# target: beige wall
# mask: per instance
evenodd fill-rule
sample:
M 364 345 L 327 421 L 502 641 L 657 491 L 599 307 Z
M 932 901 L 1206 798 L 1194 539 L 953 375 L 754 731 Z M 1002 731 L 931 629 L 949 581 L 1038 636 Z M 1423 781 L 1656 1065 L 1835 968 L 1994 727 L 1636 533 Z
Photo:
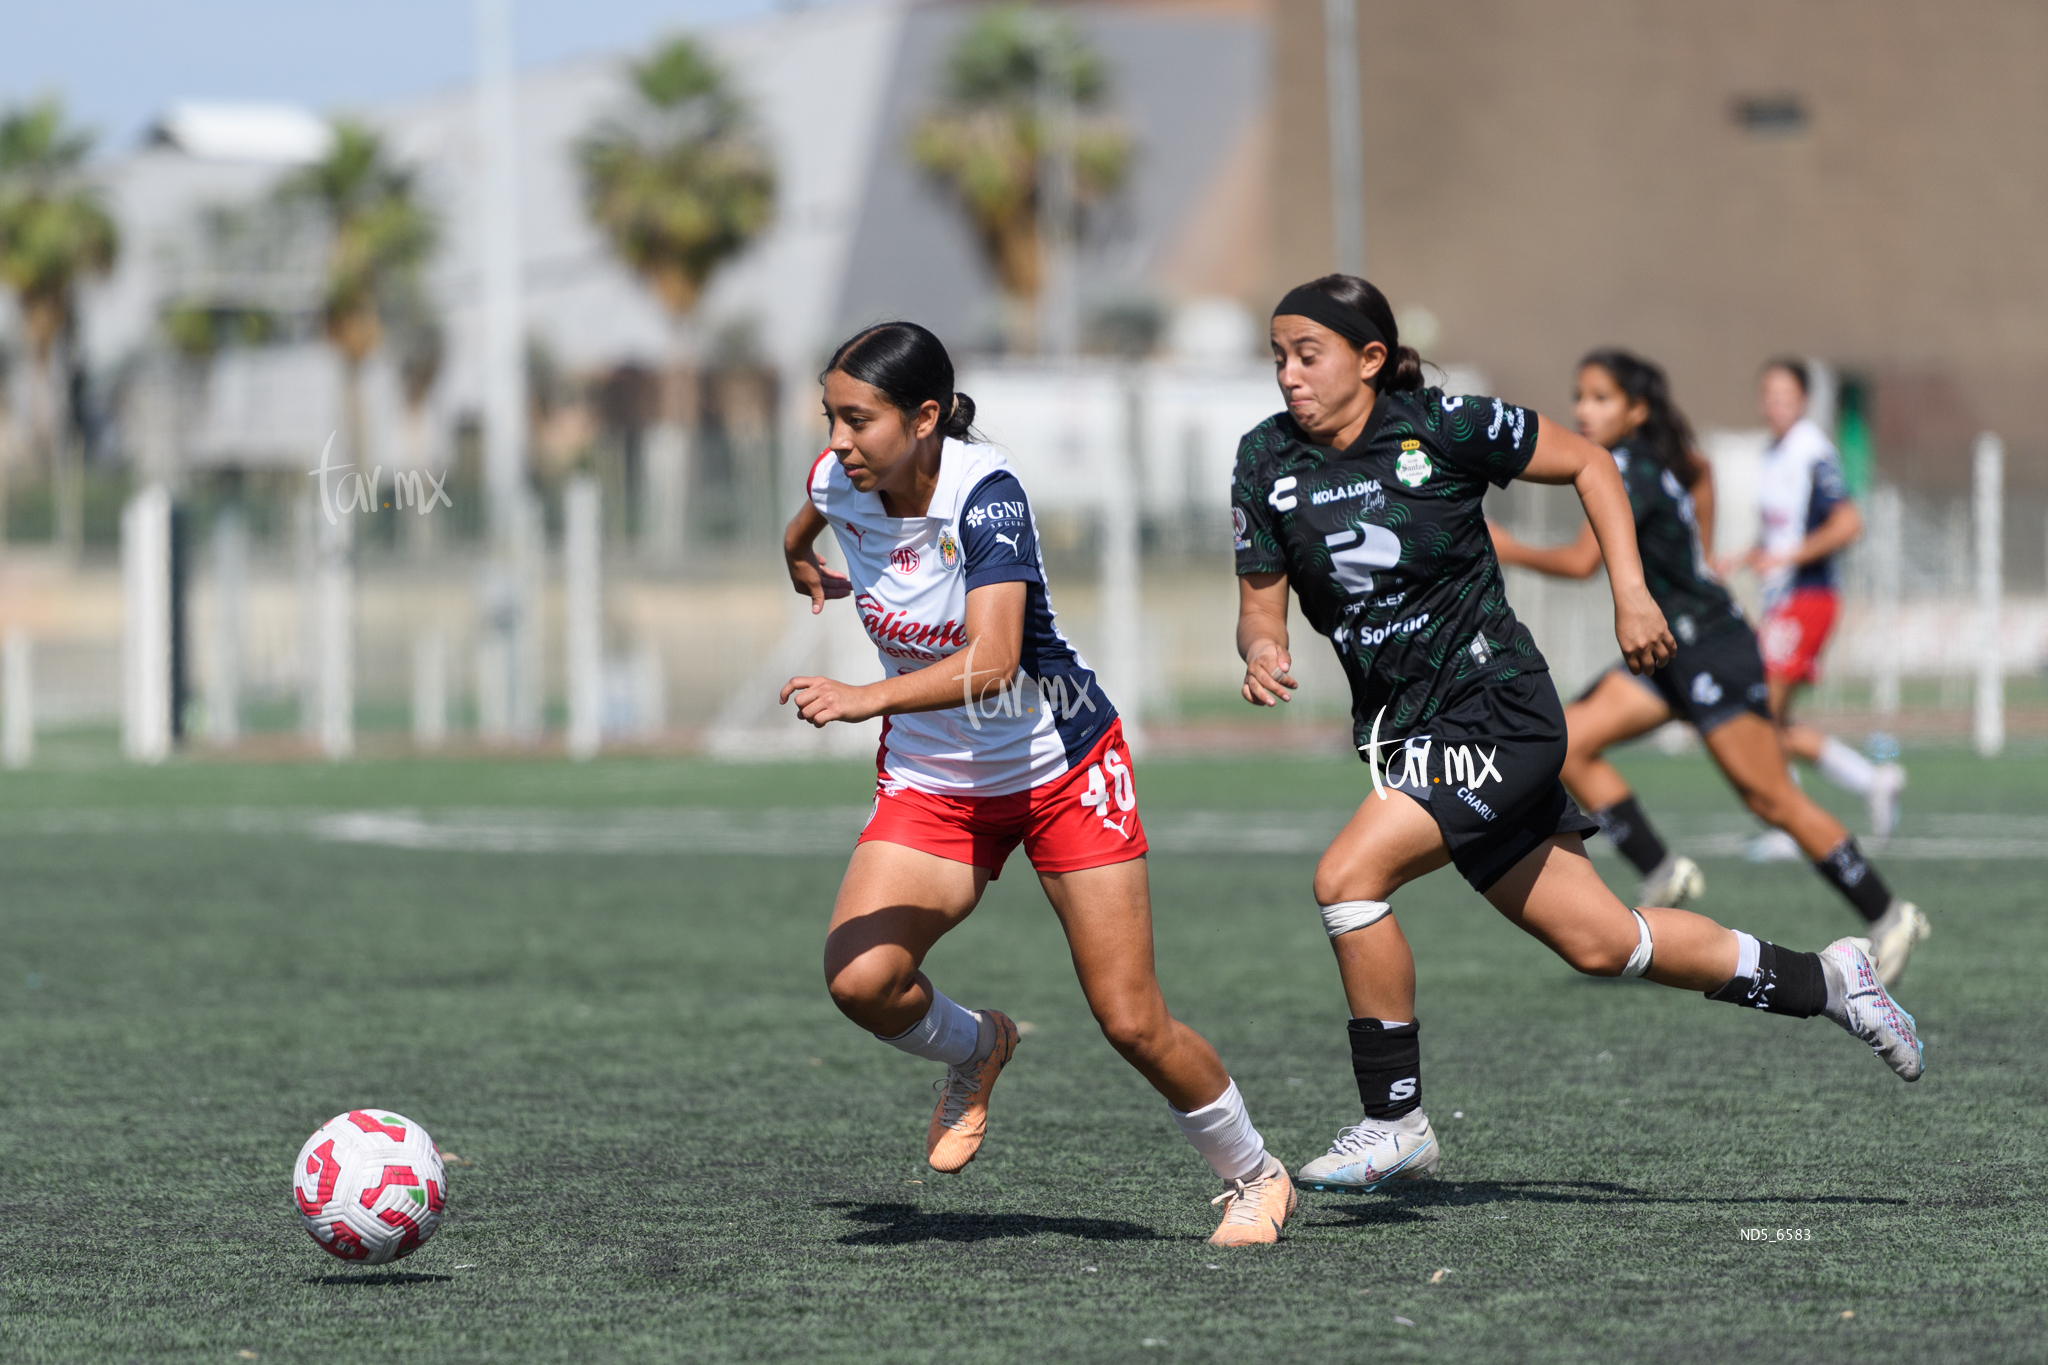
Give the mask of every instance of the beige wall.
M 2048 484 L 2048 7 L 2037 0 L 1540 0 L 1359 0 L 1369 272 L 1399 307 L 1426 306 L 1442 321 L 1441 357 L 1480 366 L 1504 394 L 1563 415 L 1572 360 L 1595 344 L 1623 343 L 1667 364 L 1681 401 L 1702 425 L 1753 425 L 1753 369 L 1769 353 L 1794 350 L 1864 370 L 1880 380 L 1880 465 L 1911 482 L 1939 485 L 1979 424 L 2005 433 L 2019 484 Z M 1320 0 L 1275 0 L 1273 289 L 1330 268 Z M 1796 94 L 1810 113 L 1805 133 L 1772 140 L 1741 129 L 1730 111 L 1738 96 Z

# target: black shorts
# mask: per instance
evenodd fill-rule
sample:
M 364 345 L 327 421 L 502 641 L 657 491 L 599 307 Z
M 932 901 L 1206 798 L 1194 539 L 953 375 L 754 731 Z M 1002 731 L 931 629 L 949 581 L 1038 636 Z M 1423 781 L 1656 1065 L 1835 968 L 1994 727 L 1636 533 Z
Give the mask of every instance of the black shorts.
M 1532 851 L 1554 835 L 1591 833 L 1599 826 L 1579 810 L 1558 779 L 1568 748 L 1563 710 L 1547 671 L 1472 688 L 1432 719 L 1427 732 L 1380 742 L 1385 785 L 1427 805 L 1442 832 L 1455 867 L 1482 894 Z
M 1745 624 L 1692 645 L 1680 645 L 1674 658 L 1646 677 L 1629 674 L 1625 665 L 1617 664 L 1611 668 L 1656 693 L 1677 719 L 1692 724 L 1703 736 L 1744 712 L 1770 721 L 1769 692 L 1757 637 Z

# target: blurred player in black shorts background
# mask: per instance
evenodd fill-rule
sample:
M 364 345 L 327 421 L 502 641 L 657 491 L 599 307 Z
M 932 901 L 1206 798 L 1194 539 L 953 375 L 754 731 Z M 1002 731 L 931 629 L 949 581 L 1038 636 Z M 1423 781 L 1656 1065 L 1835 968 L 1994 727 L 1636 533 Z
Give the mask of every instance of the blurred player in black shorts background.
M 1772 714 L 1758 638 L 1706 558 L 1711 535 L 1712 475 L 1659 367 L 1624 350 L 1589 353 L 1578 367 L 1573 408 L 1580 433 L 1609 450 L 1628 493 L 1645 581 L 1677 638 L 1677 654 L 1655 671 L 1637 678 L 1617 663 L 1565 709 L 1571 743 L 1561 778 L 1642 876 L 1641 903 L 1678 906 L 1702 893 L 1705 881 L 1696 864 L 1665 847 L 1622 776 L 1603 756 L 1605 750 L 1675 718 L 1695 725 L 1712 757 L 1753 814 L 1791 836 L 1820 873 L 1866 921 L 1879 976 L 1889 988 L 1900 978 L 1914 943 L 1929 932 L 1919 908 L 1894 896 L 1845 828 L 1792 782 Z M 1539 548 L 1521 543 L 1497 524 L 1490 527 L 1499 562 L 1566 578 L 1588 578 L 1601 564 L 1600 546 L 1589 523 L 1570 546 Z

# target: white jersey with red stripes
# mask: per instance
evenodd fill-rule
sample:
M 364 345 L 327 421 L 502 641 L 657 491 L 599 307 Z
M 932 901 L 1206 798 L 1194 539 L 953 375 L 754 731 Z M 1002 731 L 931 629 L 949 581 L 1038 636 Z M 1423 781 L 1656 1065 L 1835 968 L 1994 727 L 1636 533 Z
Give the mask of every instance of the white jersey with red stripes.
M 1034 516 L 1020 483 L 998 449 L 949 439 L 943 443 L 939 479 L 925 516 L 897 518 L 884 512 L 879 493 L 857 491 L 829 450 L 811 467 L 808 495 L 835 532 L 853 586 L 853 603 L 889 674 L 910 673 L 963 649 L 968 590 L 994 583 L 1023 581 L 1028 592 L 1018 677 L 997 689 L 984 680 L 979 698 L 948 709 L 886 718 L 878 763 L 886 779 L 935 795 L 998 797 L 1059 780 L 1092 747 L 1117 716 L 1092 672 L 1058 629 L 1050 606 Z

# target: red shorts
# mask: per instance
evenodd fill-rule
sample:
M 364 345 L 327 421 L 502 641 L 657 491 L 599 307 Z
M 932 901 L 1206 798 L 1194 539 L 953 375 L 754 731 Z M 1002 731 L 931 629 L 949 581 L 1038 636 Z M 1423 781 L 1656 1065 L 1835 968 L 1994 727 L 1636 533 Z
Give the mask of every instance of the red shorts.
M 1839 594 L 1832 588 L 1811 587 L 1795 589 L 1788 599 L 1765 617 L 1759 639 L 1769 680 L 1810 685 L 1819 679 L 1818 660 L 1839 612 Z
M 1007 857 L 1021 842 L 1033 867 L 1040 872 L 1069 872 L 1132 860 L 1147 853 L 1147 843 L 1137 810 L 1132 769 L 1119 718 L 1063 778 L 1026 791 L 991 797 L 933 795 L 891 783 L 885 774 L 879 779 L 874 812 L 859 838 L 894 843 L 988 870 L 992 879 L 998 877 Z

